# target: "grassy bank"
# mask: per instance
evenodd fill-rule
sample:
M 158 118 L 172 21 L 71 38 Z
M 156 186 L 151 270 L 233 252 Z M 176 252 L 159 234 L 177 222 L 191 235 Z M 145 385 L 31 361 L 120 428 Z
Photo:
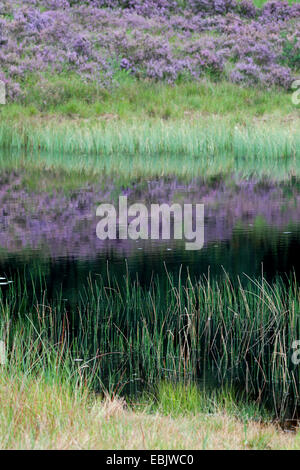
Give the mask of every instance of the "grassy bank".
M 210 124 L 202 126 L 197 123 L 183 123 L 179 126 L 175 123 L 162 124 L 162 122 L 127 125 L 114 124 L 104 127 L 79 126 L 72 124 L 42 127 L 29 127 L 23 126 L 19 129 L 4 124 L 0 126 L 0 140 L 4 151 L 1 157 L 1 168 L 6 169 L 41 169 L 65 170 L 70 173 L 79 172 L 102 175 L 118 175 L 125 178 L 173 176 L 184 177 L 195 177 L 234 173 L 242 177 L 253 176 L 268 176 L 276 180 L 285 180 L 299 175 L 300 133 L 291 133 L 289 129 L 268 127 L 268 132 L 263 125 L 250 128 L 236 127 L 232 129 L 220 122 L 215 121 L 214 126 Z
M 246 415 L 241 419 L 236 416 L 226 403 L 214 402 L 214 411 L 209 413 L 197 410 L 178 409 L 175 415 L 165 403 L 166 389 L 162 388 L 161 397 L 156 410 L 149 408 L 149 404 L 126 406 L 125 400 L 91 396 L 85 387 L 71 388 L 68 384 L 48 380 L 44 377 L 30 377 L 22 375 L 13 375 L 2 372 L 0 378 L 0 445 L 1 449 L 145 449 L 300 449 L 300 433 L 286 433 L 275 424 L 269 424 Z M 173 397 L 168 393 L 167 398 Z
M 83 121 L 88 120 L 90 124 L 98 120 L 107 121 L 116 120 L 128 122 L 160 119 L 165 120 L 189 120 L 213 117 L 225 117 L 228 122 L 234 124 L 249 124 L 250 120 L 262 118 L 270 123 L 276 121 L 280 123 L 294 119 L 299 118 L 299 108 L 292 101 L 292 91 L 289 92 L 274 88 L 269 89 L 238 86 L 225 80 L 220 82 L 205 78 L 199 81 L 179 82 L 171 85 L 164 83 L 136 79 L 124 72 L 119 72 L 115 77 L 114 85 L 109 89 L 102 88 L 94 82 L 85 82 L 75 75 L 67 74 L 45 77 L 45 81 L 39 86 L 38 77 L 34 76 L 25 83 L 27 94 L 21 101 L 0 106 L 0 121 L 23 122 L 27 120 L 37 123 L 41 120 L 44 124 L 55 120 L 68 120 Z
M 44 104 L 42 92 L 33 87 L 28 95 L 30 100 L 21 104 L 9 104 L 2 107 L 0 118 L 0 148 L 4 153 L 1 157 L 1 168 L 15 169 L 22 168 L 39 170 L 48 169 L 67 171 L 70 175 L 79 172 L 89 175 L 119 175 L 126 180 L 141 177 L 158 177 L 166 175 L 190 178 L 194 176 L 236 173 L 242 177 L 255 175 L 270 177 L 276 180 L 285 180 L 299 175 L 300 142 L 299 137 L 299 109 L 292 103 L 290 94 L 286 92 L 245 89 L 229 83 L 216 83 L 210 82 L 178 84 L 173 86 L 163 84 L 141 83 L 129 77 L 119 86 L 108 92 L 84 84 L 77 79 L 52 79 L 53 90 L 47 90 L 48 102 Z

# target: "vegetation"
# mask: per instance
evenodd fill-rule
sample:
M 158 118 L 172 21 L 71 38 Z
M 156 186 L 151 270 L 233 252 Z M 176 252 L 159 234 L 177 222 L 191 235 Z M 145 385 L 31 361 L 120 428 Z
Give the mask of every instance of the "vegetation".
M 299 287 L 295 279 L 288 281 L 280 278 L 270 285 L 264 280 L 231 280 L 226 277 L 218 281 L 206 278 L 194 283 L 189 277 L 175 280 L 168 275 L 168 283 L 157 280 L 148 287 L 143 287 L 136 281 L 125 278 L 123 283 L 97 276 L 96 280 L 89 279 L 75 304 L 58 293 L 51 301 L 47 301 L 47 292 L 42 280 L 34 282 L 30 289 L 21 277 L 5 287 L 6 291 L 1 293 L 1 335 L 7 346 L 7 370 L 27 375 L 60 376 L 71 383 L 76 379 L 83 382 L 92 390 L 107 393 L 111 396 L 134 394 L 152 387 L 164 379 L 191 381 L 200 379 L 208 386 L 214 387 L 218 384 L 235 388 L 237 397 L 249 402 L 255 399 L 260 406 L 267 406 L 273 417 L 283 421 L 297 417 L 299 410 L 299 368 L 292 359 L 294 341 L 300 337 L 299 308 Z M 182 407 L 180 399 L 176 406 Z
M 290 93 L 266 91 L 243 88 L 224 82 L 217 84 L 210 82 L 170 85 L 141 83 L 128 76 L 121 86 L 101 95 L 99 89 L 82 84 L 79 79 L 53 78 L 53 90 L 61 90 L 58 95 L 47 93 L 48 103 L 45 108 L 42 93 L 32 87 L 29 103 L 24 105 L 10 104 L 2 107 L 0 117 L 0 147 L 4 153 L 1 157 L 1 168 L 35 170 L 51 169 L 69 172 L 69 178 L 78 171 L 86 174 L 89 178 L 103 173 L 120 176 L 126 180 L 139 177 L 159 177 L 165 175 L 188 177 L 199 175 L 236 174 L 241 177 L 250 175 L 271 177 L 275 180 L 286 180 L 299 175 L 299 110 L 292 103 Z M 69 158 L 62 158 L 63 153 Z
M 91 396 L 85 386 L 71 387 L 68 383 L 42 376 L 35 377 L 16 373 L 12 375 L 2 371 L 0 378 L 0 449 L 136 449 L 253 449 L 300 449 L 300 434 L 285 433 L 275 424 L 269 424 L 248 418 L 240 419 L 234 416 L 223 403 L 215 403 L 215 410 L 209 415 L 199 410 L 177 410 L 176 415 L 169 413 L 171 406 L 164 406 L 166 388 L 159 407 L 163 414 L 149 410 L 149 402 L 142 405 L 129 406 L 121 399 L 96 396 Z
M 299 108 L 293 104 L 291 92 L 273 89 L 268 90 L 245 87 L 241 87 L 225 81 L 215 82 L 207 78 L 199 82 L 179 82 L 172 85 L 137 80 L 125 72 L 119 72 L 116 85 L 109 90 L 102 89 L 94 83 L 85 83 L 77 75 L 71 74 L 50 75 L 43 87 L 38 87 L 36 82 L 33 78 L 26 83 L 28 94 L 22 103 L 8 103 L 0 108 L 0 116 L 2 121 L 16 122 L 27 121 L 37 122 L 41 120 L 44 124 L 48 119 L 51 123 L 56 118 L 58 123 L 63 120 L 79 121 L 83 123 L 88 119 L 91 125 L 96 119 L 100 119 L 104 122 L 118 119 L 123 122 L 146 120 L 152 121 L 156 119 L 171 120 L 187 120 L 204 119 L 211 116 L 223 117 L 231 123 L 247 125 L 256 119 L 262 118 L 269 123 L 299 119 Z
M 178 128 L 176 123 L 167 123 L 163 127 L 159 121 L 153 124 L 149 123 L 131 124 L 120 126 L 116 123 L 106 127 L 97 126 L 93 127 L 62 124 L 58 127 L 54 124 L 45 128 L 41 127 L 23 126 L 19 130 L 6 124 L 0 125 L 0 140 L 2 147 L 0 162 L 2 169 L 11 169 L 31 171 L 46 170 L 63 171 L 70 175 L 74 173 L 82 172 L 91 177 L 104 174 L 121 178 L 127 183 L 137 178 L 176 176 L 183 178 L 205 175 L 209 177 L 219 175 L 235 175 L 241 177 L 267 177 L 273 180 L 282 181 L 299 177 L 299 164 L 300 142 L 298 133 L 291 133 L 290 128 L 268 127 L 267 135 L 264 125 L 245 128 L 238 126 L 232 129 L 221 122 L 212 124 L 212 120 L 201 127 L 198 122 L 184 123 Z
M 135 12 L 123 14 L 123 2 L 113 2 L 114 9 L 108 11 L 105 2 L 96 2 L 92 8 L 82 7 L 81 2 L 69 3 L 64 0 L 44 0 L 41 9 L 4 3 L 2 30 L 2 52 L 9 63 L 3 62 L 3 69 L 9 95 L 7 105 L 0 107 L 0 134 L 1 168 L 12 169 L 67 171 L 71 179 L 73 173 L 85 173 L 89 179 L 101 174 L 121 175 L 125 182 L 130 178 L 170 176 L 190 177 L 194 175 L 227 175 L 271 177 L 275 180 L 287 180 L 299 176 L 299 107 L 292 103 L 291 93 L 278 86 L 249 86 L 254 70 L 246 76 L 241 87 L 230 81 L 224 69 L 220 75 L 211 71 L 212 64 L 218 65 L 218 61 L 203 62 L 203 73 L 196 77 L 177 75 L 170 79 L 144 76 L 139 72 L 154 63 L 167 68 L 175 63 L 168 48 L 160 64 L 161 34 L 167 31 L 170 44 L 179 33 L 170 32 L 169 16 L 162 12 L 158 2 L 151 13 L 141 10 L 138 0 L 134 6 Z M 197 35 L 198 24 L 194 13 L 181 28 L 186 41 L 199 42 L 201 50 L 207 48 L 212 40 L 215 49 L 208 54 L 219 54 L 218 47 L 226 40 L 244 44 L 245 48 L 235 52 L 240 61 L 255 60 L 255 73 L 263 73 L 260 67 L 270 66 L 269 60 L 276 60 L 271 75 L 275 78 L 280 67 L 285 67 L 281 56 L 272 57 L 278 33 L 283 47 L 283 54 L 292 70 L 297 72 L 297 48 L 293 42 L 297 40 L 297 7 L 291 9 L 281 2 L 271 3 L 253 18 L 250 3 L 244 12 L 240 34 L 245 35 L 241 41 L 233 38 L 231 30 L 223 25 L 225 10 L 207 11 L 204 17 L 216 14 L 217 33 L 204 25 L 204 37 Z M 141 59 L 137 57 L 134 66 L 136 73 L 124 65 L 124 59 L 132 61 L 138 49 L 131 43 L 132 27 L 127 24 L 131 13 L 135 15 L 132 23 L 147 37 L 149 27 L 154 41 L 149 50 L 146 39 Z M 266 48 L 266 64 L 258 64 L 257 54 L 263 54 L 253 46 L 253 35 L 258 27 L 257 21 L 264 24 L 263 30 L 270 27 L 276 30 L 275 43 L 264 37 L 256 38 Z M 108 51 L 113 60 L 108 71 L 101 62 L 108 48 L 104 44 L 107 39 L 116 49 Z M 100 23 L 106 37 L 99 50 L 93 33 Z M 18 36 L 20 44 L 20 56 L 8 54 Z M 205 8 L 205 0 L 187 3 L 186 8 Z M 27 53 L 35 56 L 36 66 L 33 73 L 33 56 L 28 63 L 23 60 Z M 104 67 L 99 81 L 94 68 L 98 64 Z M 226 7 L 239 12 L 239 7 L 231 0 Z M 84 68 L 86 61 L 91 68 L 89 79 Z M 79 36 L 73 25 L 78 23 L 82 32 Z M 65 64 L 61 67 L 56 61 L 58 55 Z M 109 85 L 103 78 L 103 73 L 109 75 Z M 117 31 L 111 31 L 110 24 L 116 24 Z M 138 16 L 141 21 L 138 26 L 134 24 Z M 280 21 L 284 12 L 286 23 Z M 15 89 L 15 85 L 20 87 L 20 94 Z M 68 56 L 71 50 L 73 59 Z
M 27 80 L 33 75 L 37 87 L 44 89 L 48 81 L 47 74 L 75 73 L 83 81 L 92 83 L 106 89 L 111 88 L 121 70 L 138 79 L 171 83 L 178 81 L 198 81 L 207 75 L 215 81 L 225 79 L 243 86 L 249 85 L 261 88 L 271 87 L 289 89 L 299 70 L 298 23 L 300 8 L 298 2 L 271 1 L 258 8 L 249 0 L 238 2 L 234 0 L 188 0 L 179 2 L 168 0 L 134 0 L 129 3 L 123 0 L 95 0 L 91 1 L 41 0 L 33 4 L 30 0 L 22 2 L 3 0 L 0 7 L 1 21 L 0 27 L 1 67 L 0 78 L 5 82 L 9 99 L 21 102 L 28 97 Z
M 124 0 L 69 1 L 65 0 L 15 1 L 3 0 L 0 5 L 0 79 L 6 86 L 7 104 L 0 107 L 0 167 L 3 189 L 17 192 L 22 184 L 43 190 L 71 189 L 103 182 L 124 188 L 141 181 L 172 176 L 186 182 L 202 177 L 211 183 L 223 179 L 290 181 L 298 188 L 300 173 L 299 105 L 292 102 L 291 84 L 299 75 L 299 28 L 300 6 L 299 1 L 197 0 L 132 0 L 130 9 Z M 65 298 L 62 291 L 50 296 L 42 274 L 34 272 L 29 280 L 22 273 L 0 287 L 0 339 L 4 341 L 5 351 L 0 350 L 0 447 L 6 448 L 112 448 L 123 449 L 234 448 L 243 449 L 300 448 L 300 433 L 286 434 L 279 426 L 293 428 L 300 416 L 299 387 L 299 367 L 292 359 L 295 341 L 300 339 L 300 292 L 297 278 L 278 277 L 270 284 L 263 278 L 250 278 L 191 279 L 190 274 L 173 279 L 169 273 L 145 286 L 128 275 L 121 281 L 103 276 L 89 277 L 75 301 Z M 9 173 L 15 174 L 10 186 Z M 19 191 L 25 202 L 27 193 Z

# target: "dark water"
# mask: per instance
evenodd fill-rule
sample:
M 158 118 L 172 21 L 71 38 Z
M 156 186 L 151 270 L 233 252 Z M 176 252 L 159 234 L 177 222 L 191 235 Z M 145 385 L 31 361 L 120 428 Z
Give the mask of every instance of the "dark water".
M 247 281 L 246 275 L 254 278 L 263 275 L 271 282 L 277 275 L 288 278 L 294 274 L 299 278 L 300 270 L 299 252 L 300 246 L 300 189 L 297 184 L 278 185 L 270 182 L 217 180 L 208 182 L 198 180 L 186 184 L 169 178 L 145 183 L 134 183 L 127 187 L 115 187 L 112 181 L 67 192 L 60 190 L 33 190 L 23 184 L 21 175 L 13 175 L 0 180 L 0 276 L 14 279 L 23 272 L 30 288 L 43 275 L 46 283 L 48 300 L 62 289 L 66 310 L 73 311 L 82 287 L 86 285 L 87 277 L 114 276 L 119 280 L 129 274 L 132 279 L 138 277 L 141 285 L 148 285 L 155 275 L 166 281 L 166 270 L 175 278 L 188 272 L 193 279 L 209 273 L 211 278 L 224 276 L 225 271 L 233 280 L 240 276 Z M 96 209 L 99 203 L 117 203 L 118 195 L 127 195 L 129 204 L 142 201 L 146 206 L 152 203 L 203 203 L 205 215 L 204 222 L 204 247 L 197 251 L 186 251 L 184 241 L 164 240 L 123 240 L 101 241 L 96 237 L 96 226 L 99 220 L 96 216 Z M 108 382 L 107 387 L 112 387 L 110 371 L 121 380 L 135 391 L 144 387 L 148 379 L 147 374 L 142 378 L 138 359 L 107 356 L 101 372 Z M 167 378 L 172 378 L 167 370 L 159 372 Z M 136 367 L 139 374 L 131 374 Z
M 260 276 L 263 270 L 265 276 L 271 281 L 277 274 L 288 275 L 294 271 L 299 276 L 300 268 L 298 253 L 300 246 L 300 193 L 297 185 L 279 185 L 254 181 L 232 182 L 215 181 L 208 183 L 197 181 L 186 184 L 173 180 L 158 180 L 117 190 L 111 185 L 79 189 L 66 195 L 63 191 L 46 192 L 25 190 L 18 178 L 14 177 L 3 183 L 0 192 L 0 274 L 11 278 L 18 271 L 25 271 L 33 277 L 40 271 L 46 276 L 49 293 L 62 286 L 69 296 L 74 297 L 87 277 L 108 273 L 121 277 L 127 272 L 133 277 L 137 275 L 142 283 L 147 283 L 154 275 L 165 276 L 167 270 L 176 276 L 180 269 L 184 273 L 188 270 L 192 276 L 198 277 L 209 272 L 211 276 L 223 276 L 224 270 L 233 277 L 245 273 L 251 277 Z M 114 202 L 119 194 L 128 195 L 128 202 L 160 203 L 187 202 L 204 204 L 205 212 L 204 230 L 205 238 L 204 247 L 197 251 L 185 251 L 185 241 L 139 240 L 124 240 L 100 241 L 96 235 L 96 225 L 99 220 L 96 216 L 96 207 L 101 202 Z

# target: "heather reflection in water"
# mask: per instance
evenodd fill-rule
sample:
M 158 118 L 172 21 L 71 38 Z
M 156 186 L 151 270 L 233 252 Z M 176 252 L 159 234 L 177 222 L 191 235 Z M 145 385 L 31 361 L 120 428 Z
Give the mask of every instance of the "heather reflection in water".
M 285 186 L 253 181 L 229 182 L 212 181 L 208 184 L 201 181 L 184 184 L 174 180 L 158 180 L 140 184 L 132 184 L 130 188 L 117 189 L 112 183 L 95 185 L 66 194 L 62 191 L 34 193 L 24 189 L 21 178 L 12 175 L 3 182 L 0 191 L 1 213 L 0 252 L 1 272 L 10 275 L 25 264 L 32 273 L 40 265 L 53 286 L 62 284 L 75 290 L 88 275 L 106 272 L 108 261 L 111 272 L 121 275 L 126 269 L 125 258 L 130 274 L 138 273 L 141 281 L 150 279 L 152 273 L 165 274 L 164 261 L 169 270 L 176 272 L 180 266 L 188 267 L 191 273 L 197 276 L 210 270 L 212 275 L 221 274 L 223 268 L 230 274 L 246 273 L 252 276 L 260 275 L 263 266 L 266 276 L 271 277 L 278 273 L 288 273 L 293 269 L 300 271 L 296 256 L 300 241 L 300 193 L 296 184 Z M 182 202 L 205 203 L 205 242 L 203 250 L 191 252 L 185 251 L 184 241 L 134 241 L 128 240 L 100 241 L 96 236 L 96 207 L 101 202 L 117 202 L 119 194 L 128 195 L 128 203 L 141 202 L 148 204 Z
M 186 185 L 175 180 L 160 180 L 120 187 L 110 182 L 101 182 L 71 193 L 62 191 L 29 191 L 21 176 L 11 175 L 0 184 L 1 211 L 0 216 L 0 276 L 14 281 L 0 290 L 12 318 L 21 318 L 22 328 L 16 326 L 18 334 L 24 332 L 32 323 L 52 338 L 53 344 L 60 344 L 67 323 L 72 357 L 93 360 L 101 350 L 105 359 L 99 361 L 93 385 L 98 391 L 100 376 L 102 386 L 111 391 L 122 383 L 122 393 L 133 394 L 151 390 L 157 380 L 187 378 L 196 380 L 205 387 L 220 386 L 227 382 L 243 392 L 247 390 L 251 398 L 266 401 L 272 412 L 283 419 L 299 416 L 298 369 L 291 361 L 291 344 L 298 338 L 299 322 L 296 283 L 286 284 L 285 278 L 295 271 L 298 279 L 300 268 L 297 255 L 300 243 L 300 193 L 297 182 L 281 185 L 251 181 L 195 181 Z M 185 251 L 185 241 L 134 241 L 128 240 L 100 241 L 96 236 L 96 207 L 102 202 L 118 202 L 119 194 L 128 195 L 128 203 L 203 203 L 205 207 L 205 244 L 201 251 Z M 202 277 L 201 289 L 197 283 L 183 284 L 188 269 L 192 279 L 210 273 L 209 283 Z M 282 276 L 269 286 L 260 283 L 263 264 L 264 278 L 272 281 L 277 273 Z M 224 269 L 232 277 L 212 284 L 211 278 L 224 276 Z M 187 318 L 194 322 L 186 338 Z M 183 292 L 183 302 L 178 302 L 177 292 Z M 286 351 L 277 355 L 277 344 Z M 24 338 L 24 345 L 31 341 L 32 335 Z M 194 345 L 186 356 L 189 341 Z M 237 274 L 242 276 L 237 289 Z M 138 276 L 140 283 L 129 280 Z M 251 282 L 242 272 L 252 277 Z M 250 304 L 251 316 L 247 315 Z

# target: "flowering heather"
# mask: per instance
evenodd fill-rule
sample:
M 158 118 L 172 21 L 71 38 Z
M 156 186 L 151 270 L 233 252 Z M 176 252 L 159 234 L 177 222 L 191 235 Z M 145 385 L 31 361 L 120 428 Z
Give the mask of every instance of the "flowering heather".
M 163 80 L 171 83 L 178 79 L 199 79 L 208 73 L 213 79 L 226 78 L 241 85 L 274 86 L 289 88 L 300 67 L 300 3 L 290 5 L 284 1 L 270 1 L 258 10 L 250 0 L 187 0 L 186 4 L 172 0 L 98 0 L 84 1 L 50 0 L 25 0 L 21 3 L 10 0 L 1 0 L 0 5 L 0 79 L 6 83 L 10 99 L 21 99 L 26 93 L 26 80 L 33 77 L 39 82 L 51 74 L 76 73 L 82 80 L 98 82 L 103 87 L 109 86 L 120 73 L 130 74 L 140 79 Z

